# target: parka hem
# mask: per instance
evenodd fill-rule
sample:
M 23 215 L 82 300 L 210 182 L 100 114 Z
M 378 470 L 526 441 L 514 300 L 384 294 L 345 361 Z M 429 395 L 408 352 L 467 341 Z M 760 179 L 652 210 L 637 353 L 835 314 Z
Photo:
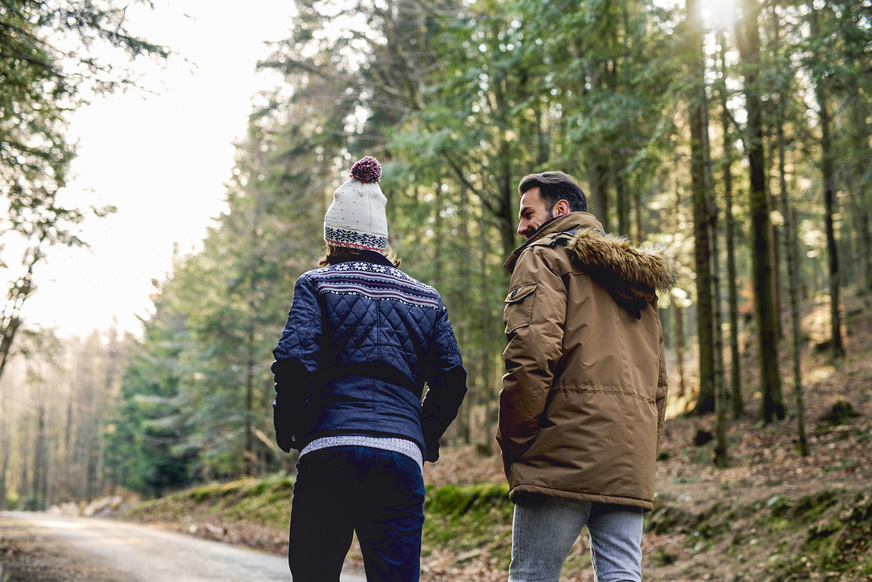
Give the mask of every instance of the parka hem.
M 510 490 L 509 498 L 514 504 L 518 498 L 526 494 L 535 494 L 574 500 L 597 503 L 635 507 L 641 508 L 645 511 L 649 511 L 653 510 L 653 501 L 628 497 L 613 496 L 575 491 L 569 491 L 541 486 L 531 485 L 516 485 Z

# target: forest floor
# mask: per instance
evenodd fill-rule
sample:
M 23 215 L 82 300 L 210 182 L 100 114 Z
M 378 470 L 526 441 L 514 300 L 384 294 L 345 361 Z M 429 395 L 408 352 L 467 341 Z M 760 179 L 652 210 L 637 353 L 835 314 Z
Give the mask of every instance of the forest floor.
M 783 394 L 787 413 L 785 419 L 764 425 L 758 422 L 760 395 L 750 392 L 745 396 L 743 417 L 729 420 L 727 431 L 729 463 L 724 469 L 713 465 L 715 416 L 677 415 L 666 423 L 660 459 L 657 464 L 655 510 L 647 515 L 643 540 L 644 580 L 654 582 L 872 581 L 872 306 L 848 297 L 845 302 L 846 358 L 833 363 L 822 347 L 827 336 L 825 304 L 808 310 L 804 319 L 803 398 L 810 455 L 802 457 L 798 450 L 798 419 L 788 341 L 782 342 Z M 511 539 L 511 504 L 505 500 L 505 481 L 497 454 L 481 455 L 474 447 L 444 448 L 439 462 L 424 466 L 429 497 L 422 558 L 422 582 L 505 582 Z M 170 528 L 280 554 L 286 553 L 291 480 L 286 477 L 261 482 L 223 484 L 195 489 L 186 494 L 139 504 L 137 510 L 117 517 L 162 523 Z M 561 579 L 565 582 L 593 582 L 586 531 L 571 552 Z M 754 389 L 755 356 L 750 347 L 743 352 L 743 385 Z M 445 512 L 443 500 L 453 494 L 460 501 L 454 517 Z M 358 548 L 352 546 L 347 565 L 362 567 Z M 253 490 L 263 491 L 264 498 L 252 500 Z

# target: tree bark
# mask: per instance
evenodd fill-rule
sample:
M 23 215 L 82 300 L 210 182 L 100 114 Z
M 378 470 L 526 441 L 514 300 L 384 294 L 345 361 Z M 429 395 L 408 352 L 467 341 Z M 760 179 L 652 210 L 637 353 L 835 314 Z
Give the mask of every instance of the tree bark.
M 711 262 L 709 201 L 706 176 L 707 164 L 706 148 L 707 138 L 707 99 L 705 89 L 705 72 L 702 25 L 698 0 L 688 0 L 686 5 L 688 42 L 691 65 L 690 80 L 694 88 L 689 99 L 689 110 L 691 137 L 691 186 L 693 201 L 694 235 L 694 253 L 697 297 L 700 389 L 695 410 L 697 414 L 713 412 L 715 408 L 715 388 L 716 384 L 714 356 L 714 313 Z
M 627 186 L 627 180 L 626 169 L 623 163 L 622 157 L 618 156 L 619 159 L 618 170 L 615 177 L 615 190 L 618 213 L 618 234 L 629 237 L 631 233 L 630 230 L 630 197 Z
M 462 351 L 470 345 L 469 336 L 470 327 L 468 321 L 472 316 L 470 292 L 473 288 L 471 266 L 474 255 L 470 235 L 470 214 L 468 190 L 464 185 L 460 185 L 459 214 L 460 222 L 459 226 L 462 251 L 467 254 L 461 258 L 459 266 L 462 285 L 460 292 L 461 304 L 456 307 L 460 309 L 461 319 L 456 323 L 458 339 Z M 471 442 L 471 433 L 473 401 L 469 394 L 463 401 L 458 417 L 458 431 L 462 442 L 468 446 Z
M 864 99 L 858 94 L 851 102 L 852 131 L 851 136 L 854 152 L 858 152 L 858 162 L 849 170 L 852 205 L 859 250 L 857 260 L 857 287 L 861 294 L 872 294 L 872 227 L 872 187 L 866 173 L 872 165 L 872 149 L 870 149 L 870 134 L 872 130 L 869 123 L 870 109 L 869 95 Z M 862 55 L 855 59 L 859 69 Z
M 480 218 L 479 234 L 480 254 L 481 315 L 482 343 L 480 361 L 480 387 L 481 401 L 485 407 L 484 416 L 483 437 L 482 450 L 488 454 L 492 453 L 493 449 L 495 430 L 495 418 L 496 411 L 492 405 L 494 402 L 498 402 L 498 390 L 493 390 L 491 363 L 491 305 L 489 299 L 489 292 L 487 258 L 490 248 L 485 217 Z
M 798 240 L 794 217 L 792 211 L 786 176 L 786 149 L 784 129 L 786 114 L 786 95 L 789 84 L 782 70 L 780 56 L 776 54 L 777 72 L 776 76 L 779 87 L 776 127 L 776 139 L 778 154 L 778 170 L 784 233 L 784 245 L 788 270 L 788 284 L 793 354 L 794 391 L 797 419 L 797 430 L 800 454 L 804 457 L 809 456 L 809 448 L 805 425 L 805 415 L 801 367 L 801 328 L 800 324 Z M 773 17 L 774 29 L 773 34 L 777 54 L 781 39 L 779 19 Z
M 674 302 L 675 324 L 676 350 L 677 364 L 679 376 L 679 397 L 684 397 L 687 393 L 686 377 L 684 361 L 686 350 L 684 334 L 684 318 L 683 307 Z
M 715 389 L 716 439 L 714 464 L 720 467 L 726 467 L 729 463 L 727 450 L 726 429 L 727 421 L 726 417 L 727 401 L 726 381 L 724 372 L 723 353 L 723 335 L 721 327 L 722 322 L 719 267 L 718 220 L 717 206 L 713 204 L 710 214 L 710 225 L 712 260 L 712 285 L 714 292 L 714 367 Z M 710 150 L 706 147 L 707 157 L 710 162 Z
M 602 225 L 606 232 L 611 232 L 608 189 L 609 185 L 608 172 L 608 164 L 600 157 L 604 154 L 599 154 L 588 166 L 590 198 L 589 211 L 595 215 Z
M 640 244 L 644 240 L 646 235 L 645 233 L 643 217 L 643 209 L 641 188 L 637 185 L 635 189 L 634 188 L 633 202 L 635 217 L 635 243 Z
M 758 84 L 760 43 L 758 24 L 759 5 L 757 0 L 742 0 L 742 16 L 737 27 L 738 46 L 744 73 L 744 88 L 748 119 L 744 141 L 750 167 L 749 207 L 752 220 L 752 276 L 754 280 L 755 309 L 759 355 L 761 390 L 762 394 L 760 416 L 764 424 L 783 419 L 785 415 L 778 364 L 777 325 L 774 297 L 774 266 L 772 262 L 771 222 L 770 218 L 769 196 L 766 190 L 765 161 L 763 142 L 762 101 Z
M 7 474 L 9 466 L 10 454 L 10 441 L 8 433 L 7 415 L 0 416 L 0 452 L 0 481 L 0 510 L 6 509 L 7 487 Z M 8 411 L 9 409 L 6 404 L 5 392 L 1 392 L 0 398 L 2 398 L 3 410 Z
M 723 138 L 723 177 L 725 197 L 725 223 L 727 267 L 727 284 L 729 312 L 730 376 L 730 400 L 732 417 L 737 420 L 744 415 L 743 399 L 741 389 L 740 366 L 738 302 L 736 261 L 735 254 L 735 222 L 733 214 L 732 160 L 733 136 L 728 105 L 728 96 L 726 84 L 726 40 L 723 31 L 719 33 L 721 79 L 719 85 L 721 112 L 721 123 Z
M 831 358 L 836 359 L 844 359 L 845 353 L 841 331 L 840 302 L 839 261 L 834 223 L 835 205 L 836 207 L 833 161 L 833 152 L 830 131 L 830 119 L 828 101 L 827 77 L 819 78 L 815 86 L 815 94 L 819 109 L 819 117 L 821 128 L 821 170 L 824 192 L 825 226 L 828 254 L 831 327 Z M 811 31 L 812 37 L 816 36 L 819 30 L 819 11 L 810 3 Z

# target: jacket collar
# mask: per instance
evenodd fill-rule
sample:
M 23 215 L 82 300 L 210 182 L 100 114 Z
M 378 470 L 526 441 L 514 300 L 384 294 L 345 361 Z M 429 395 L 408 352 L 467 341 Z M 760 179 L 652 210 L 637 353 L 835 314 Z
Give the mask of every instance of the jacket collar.
M 390 266 L 394 264 L 382 253 L 374 251 L 362 249 L 358 251 L 358 255 L 340 262 L 345 262 L 362 261 Z
M 593 214 L 585 212 L 572 212 L 570 213 L 553 219 L 545 223 L 535 232 L 533 236 L 513 251 L 513 252 L 505 262 L 504 266 L 509 272 L 513 272 L 516 263 L 521 253 L 533 243 L 549 235 L 567 231 L 591 228 L 603 232 L 603 227 Z

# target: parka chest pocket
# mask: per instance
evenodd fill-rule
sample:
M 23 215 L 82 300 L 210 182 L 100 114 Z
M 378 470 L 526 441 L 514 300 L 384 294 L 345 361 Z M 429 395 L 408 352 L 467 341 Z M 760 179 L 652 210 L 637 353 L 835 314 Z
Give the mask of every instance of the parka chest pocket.
M 532 317 L 533 306 L 537 284 L 532 283 L 522 285 L 509 291 L 505 299 L 504 312 L 505 334 L 510 334 L 522 327 L 530 325 Z

